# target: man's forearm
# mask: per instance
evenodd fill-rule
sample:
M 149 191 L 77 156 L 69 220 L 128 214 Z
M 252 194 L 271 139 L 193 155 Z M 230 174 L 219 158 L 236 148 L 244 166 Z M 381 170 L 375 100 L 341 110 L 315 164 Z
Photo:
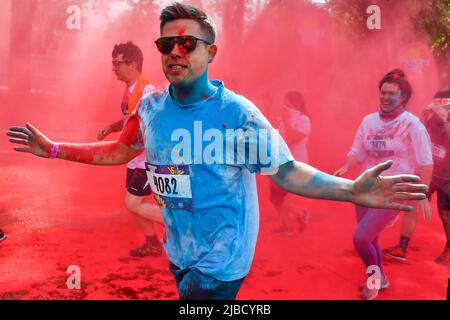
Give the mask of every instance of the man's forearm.
M 324 173 L 306 164 L 294 161 L 281 166 L 277 174 L 270 177 L 274 182 L 283 189 L 288 192 L 303 196 L 320 199 L 324 199 L 342 201 L 353 201 L 353 181 L 351 180 L 341 178 Z
M 123 118 L 113 123 L 109 126 L 111 132 L 118 132 L 122 130 L 124 126 L 124 122 L 125 122 Z
M 118 165 L 126 163 L 132 159 L 141 152 L 131 148 L 117 141 L 108 141 L 106 142 L 77 144 L 73 143 L 60 143 L 57 154 L 57 158 L 65 160 L 89 164 L 100 165 Z

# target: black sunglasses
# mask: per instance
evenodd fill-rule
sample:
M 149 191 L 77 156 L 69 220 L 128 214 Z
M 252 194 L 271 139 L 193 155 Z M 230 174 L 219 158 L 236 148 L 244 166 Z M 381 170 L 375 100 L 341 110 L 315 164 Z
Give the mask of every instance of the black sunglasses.
M 212 45 L 209 41 L 189 35 L 185 36 L 163 37 L 156 40 L 155 43 L 159 51 L 163 54 L 167 54 L 171 53 L 175 45 L 178 44 L 181 50 L 185 52 L 191 52 L 195 50 L 198 41 L 202 42 L 208 45 Z

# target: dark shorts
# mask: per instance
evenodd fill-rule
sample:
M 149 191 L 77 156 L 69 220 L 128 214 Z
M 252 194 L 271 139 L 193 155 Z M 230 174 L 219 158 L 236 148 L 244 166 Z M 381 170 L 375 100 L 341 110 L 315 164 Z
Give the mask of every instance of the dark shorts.
M 152 192 L 149 184 L 147 184 L 147 175 L 145 169 L 133 169 L 127 168 L 126 184 L 126 188 L 128 192 L 136 196 L 149 196 Z
M 174 264 L 170 263 L 169 268 L 175 278 L 180 300 L 235 300 L 238 292 L 245 278 L 246 277 L 233 281 L 221 281 L 202 273 L 195 267 L 182 270 Z
M 435 177 L 433 177 L 431 182 L 430 185 L 429 191 L 427 195 L 429 200 L 431 199 L 431 195 L 435 192 L 437 193 L 437 205 L 439 209 L 444 210 L 450 210 L 450 180 L 443 179 Z
M 270 185 L 269 189 L 270 191 L 269 198 L 272 203 L 272 204 L 276 206 L 281 204 L 284 200 L 285 198 L 288 194 L 288 192 L 284 190 L 274 183 L 275 182 L 269 181 Z

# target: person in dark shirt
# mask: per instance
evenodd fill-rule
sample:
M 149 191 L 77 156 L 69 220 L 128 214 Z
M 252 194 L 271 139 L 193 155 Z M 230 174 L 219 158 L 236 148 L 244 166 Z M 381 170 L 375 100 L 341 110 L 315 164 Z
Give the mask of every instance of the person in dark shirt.
M 432 180 L 428 194 L 428 198 L 431 199 L 431 195 L 435 192 L 437 193 L 437 204 L 440 218 L 441 218 L 446 236 L 446 244 L 443 252 L 435 261 L 442 264 L 446 264 L 450 262 L 450 111 L 450 89 L 445 89 L 437 92 L 433 99 L 433 103 L 425 111 L 423 115 L 423 120 L 432 141 L 432 147 L 434 167 Z
M 437 194 L 437 204 L 440 217 L 442 221 L 446 236 L 446 244 L 443 252 L 435 261 L 441 264 L 446 264 L 450 262 L 450 161 L 450 124 L 449 120 L 450 98 L 450 89 L 445 89 L 437 92 L 433 98 L 433 103 L 426 107 L 421 118 L 431 138 L 434 168 L 430 185 L 427 195 L 429 200 L 431 200 L 431 196 L 435 191 Z M 402 230 L 399 244 L 392 248 L 384 250 L 385 254 L 390 257 L 402 261 L 406 260 L 406 254 L 409 242 L 416 228 L 417 219 L 404 219 L 402 223 Z

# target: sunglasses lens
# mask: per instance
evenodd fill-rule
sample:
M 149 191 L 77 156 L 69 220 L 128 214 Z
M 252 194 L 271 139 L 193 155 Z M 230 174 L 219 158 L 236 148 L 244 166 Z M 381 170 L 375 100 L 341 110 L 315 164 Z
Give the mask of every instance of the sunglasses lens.
M 179 40 L 179 44 L 180 46 L 184 51 L 191 52 L 196 49 L 197 39 L 193 37 L 184 37 Z
M 173 39 L 168 39 L 160 38 L 155 42 L 159 51 L 164 54 L 167 54 L 171 52 L 174 46 L 175 42 L 175 40 Z

